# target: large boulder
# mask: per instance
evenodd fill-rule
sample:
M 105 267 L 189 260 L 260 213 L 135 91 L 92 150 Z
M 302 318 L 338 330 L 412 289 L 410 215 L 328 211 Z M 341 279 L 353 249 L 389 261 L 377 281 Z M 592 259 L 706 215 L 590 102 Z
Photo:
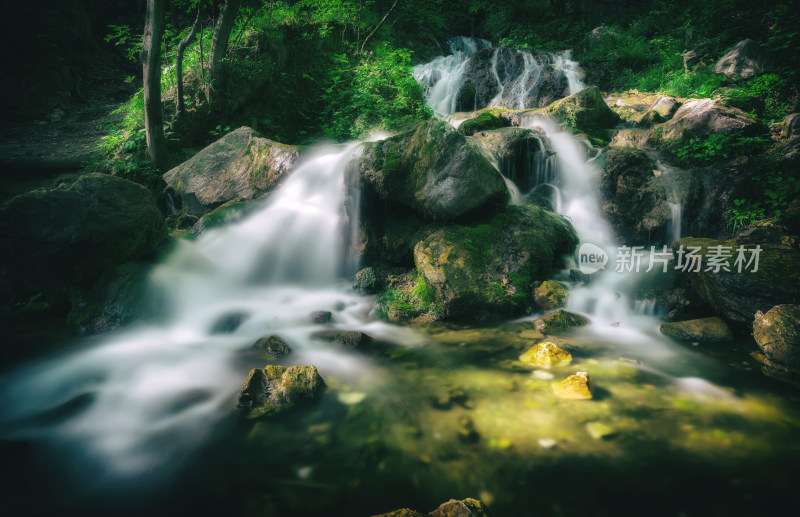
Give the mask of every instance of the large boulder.
M 765 313 L 758 311 L 753 322 L 753 331 L 755 339 L 764 354 L 764 371 L 769 375 L 796 382 L 800 382 L 800 305 L 785 304 L 776 306 Z
M 501 47 L 497 48 L 485 48 L 478 51 L 466 62 L 463 76 L 456 102 L 458 111 L 470 111 L 486 107 L 493 99 L 495 105 L 517 109 L 545 107 L 554 101 L 569 95 L 569 86 L 567 78 L 563 71 L 554 66 L 555 58 L 552 54 L 540 53 L 533 55 L 525 51 Z M 525 73 L 528 66 L 538 68 L 539 73 Z
M 717 317 L 704 318 L 675 322 L 671 322 L 665 323 L 660 326 L 660 331 L 664 334 L 679 340 L 687 341 L 706 342 L 725 342 L 733 340 L 733 336 L 730 330 L 723 320 Z
M 166 235 L 164 220 L 151 193 L 142 186 L 117 177 L 96 173 L 82 176 L 66 188 L 35 190 L 8 200 L 0 209 L 0 233 L 4 237 L 0 243 L 0 270 L 5 270 L 9 282 L 18 296 L 28 296 L 40 292 L 52 301 L 68 301 L 77 291 L 87 292 L 97 280 L 120 264 L 153 251 Z
M 435 294 L 445 316 L 454 319 L 474 318 L 490 315 L 511 315 L 521 313 L 531 302 L 532 281 L 546 278 L 553 268 L 559 265 L 562 256 L 572 252 L 578 241 L 571 225 L 561 216 L 534 206 L 508 207 L 486 224 L 473 227 L 450 227 L 437 230 L 415 246 L 414 255 L 417 270 Z
M 746 135 L 754 135 L 764 130 L 763 126 L 758 122 L 748 117 L 744 111 L 725 105 L 718 101 L 706 98 L 689 101 L 682 105 L 668 122 L 654 126 L 663 141 L 676 141 L 688 137 L 704 138 L 712 134 L 737 132 Z
M 478 212 L 489 206 L 504 202 L 508 194 L 504 181 L 498 172 L 484 156 L 448 123 L 437 119 L 430 119 L 409 131 L 385 140 L 367 144 L 359 163 L 361 178 L 369 193 L 374 193 L 380 200 L 393 202 L 411 209 L 423 218 L 441 221 L 447 221 Z
M 611 148 L 604 155 L 604 165 L 601 177 L 602 209 L 622 243 L 630 245 L 637 244 L 647 244 L 651 242 L 666 242 L 667 225 L 671 219 L 671 214 L 663 186 L 658 178 L 653 173 L 655 165 L 643 150 L 627 148 Z
M 546 112 L 558 119 L 573 129 L 593 135 L 604 129 L 612 129 L 620 122 L 620 118 L 606 103 L 597 87 L 591 87 L 553 103 L 546 107 Z
M 179 194 L 188 213 L 198 217 L 229 201 L 256 198 L 273 189 L 280 180 L 297 164 L 299 157 L 299 147 L 283 144 L 261 137 L 250 127 L 241 127 L 214 142 L 186 161 L 164 174 L 164 181 Z
M 504 176 L 510 179 L 519 187 L 522 192 L 527 192 L 536 185 L 544 183 L 549 183 L 554 180 L 555 166 L 550 161 L 555 159 L 555 153 L 550 150 L 550 143 L 548 138 L 542 130 L 537 128 L 527 129 L 516 127 L 508 127 L 490 131 L 482 131 L 476 134 L 468 140 L 483 148 L 496 162 Z
M 734 78 L 745 79 L 764 72 L 769 62 L 768 56 L 759 44 L 750 39 L 746 39 L 741 41 L 722 57 L 714 66 L 713 71 L 718 74 L 722 74 L 730 78 Z
M 309 402 L 321 395 L 325 388 L 325 383 L 314 366 L 295 366 L 287 367 L 268 365 L 263 369 L 255 368 L 250 371 L 242 388 L 236 404 L 237 408 L 243 410 L 249 418 L 253 418 L 280 413 Z
M 693 238 L 683 238 L 672 244 L 677 255 L 682 247 L 685 253 L 692 249 L 696 250 L 696 255 L 701 258 L 700 271 L 694 271 L 695 267 L 689 267 L 683 274 L 693 291 L 713 308 L 714 312 L 728 322 L 740 327 L 750 325 L 758 311 L 766 312 L 775 305 L 795 303 L 800 299 L 800 249 L 768 244 L 742 243 L 737 241 Z M 729 271 L 719 270 L 710 261 L 710 256 L 720 256 L 719 251 L 731 255 L 726 261 Z M 739 254 L 737 250 L 740 246 L 744 246 L 742 269 L 740 273 L 735 263 Z M 758 268 L 755 272 L 755 263 L 746 263 L 758 255 Z M 753 253 L 757 245 L 762 249 L 759 253 Z M 684 265 L 688 262 L 684 256 Z

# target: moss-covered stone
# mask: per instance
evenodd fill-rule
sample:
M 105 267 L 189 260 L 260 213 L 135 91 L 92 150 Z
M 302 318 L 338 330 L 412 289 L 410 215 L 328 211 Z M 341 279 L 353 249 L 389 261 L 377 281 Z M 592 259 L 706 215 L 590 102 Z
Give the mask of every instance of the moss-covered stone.
M 432 119 L 418 125 L 412 130 L 382 141 L 367 144 L 359 164 L 363 186 L 368 196 L 373 194 L 384 202 L 393 202 L 411 209 L 423 218 L 445 221 L 475 213 L 489 206 L 504 202 L 507 197 L 507 189 L 502 178 L 488 160 L 448 123 L 437 119 Z
M 564 307 L 568 299 L 569 293 L 565 287 L 556 281 L 550 280 L 546 280 L 542 282 L 535 282 L 533 285 L 533 300 L 536 307 L 542 310 L 551 310 Z
M 272 335 L 272 336 L 261 338 L 254 343 L 252 348 L 258 351 L 264 355 L 273 358 L 289 354 L 290 353 L 290 349 L 286 342 L 278 336 Z
M 577 240 L 571 225 L 562 217 L 534 206 L 508 207 L 486 224 L 470 227 L 450 227 L 434 232 L 414 248 L 415 263 L 420 274 L 435 294 L 442 307 L 444 315 L 452 319 L 477 318 L 493 315 L 511 315 L 520 313 L 531 303 L 531 284 L 533 280 L 546 278 L 550 271 L 560 263 L 561 257 L 574 249 Z
M 280 413 L 309 402 L 321 395 L 325 388 L 325 384 L 315 366 L 297 366 L 285 367 L 269 365 L 262 369 L 254 368 L 249 372 L 238 398 L 236 406 L 245 412 L 248 418 L 255 418 Z
M 470 136 L 478 132 L 483 131 L 497 129 L 504 127 L 507 125 L 501 118 L 488 111 L 483 111 L 473 118 L 467 120 L 460 124 L 458 130 L 461 133 L 466 136 Z
M 548 114 L 558 119 L 574 130 L 607 139 L 607 135 L 603 130 L 612 129 L 619 123 L 620 117 L 608 107 L 597 87 L 590 87 L 570 96 L 550 104 L 546 110 Z
M 554 393 L 559 399 L 570 400 L 587 400 L 592 399 L 592 394 L 590 390 L 590 385 L 589 376 L 587 372 L 579 372 L 568 377 L 562 381 L 552 383 L 551 387 Z
M 311 337 L 317 340 L 338 343 L 348 348 L 355 348 L 362 349 L 367 347 L 372 344 L 373 338 L 363 332 L 357 331 L 329 330 L 324 330 L 313 333 Z
M 711 342 L 724 342 L 731 341 L 733 338 L 731 331 L 722 319 L 717 317 L 706 318 L 665 323 L 660 326 L 660 331 L 666 335 L 684 341 Z
M 183 163 L 164 174 L 164 179 L 180 196 L 189 214 L 199 217 L 225 203 L 236 199 L 253 199 L 271 190 L 292 170 L 299 160 L 299 147 L 272 141 L 262 137 L 249 127 L 241 127 L 211 144 Z
M 535 329 L 545 333 L 555 333 L 564 330 L 588 324 L 588 320 L 583 316 L 562 309 L 558 309 L 534 321 L 533 325 Z
M 458 500 L 452 499 L 440 505 L 438 508 L 427 514 L 422 514 L 413 510 L 407 509 L 396 510 L 391 512 L 373 516 L 374 517 L 426 517 L 460 517 L 492 517 L 486 505 L 478 499 L 467 498 L 463 500 Z
M 553 366 L 560 365 L 564 366 L 570 364 L 572 360 L 571 354 L 553 342 L 543 342 L 537 344 L 530 348 L 518 358 L 524 363 L 545 368 L 549 368 Z

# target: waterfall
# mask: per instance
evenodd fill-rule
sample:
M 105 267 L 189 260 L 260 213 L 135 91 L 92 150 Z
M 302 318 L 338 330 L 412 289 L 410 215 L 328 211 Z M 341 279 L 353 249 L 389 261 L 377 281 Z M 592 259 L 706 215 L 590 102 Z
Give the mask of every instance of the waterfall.
M 414 78 L 423 86 L 427 103 L 438 115 L 443 117 L 459 111 L 472 111 L 491 106 L 500 106 L 515 109 L 523 109 L 540 106 L 533 104 L 540 89 L 548 79 L 549 71 L 558 71 L 566 78 L 567 94 L 574 94 L 586 87 L 580 79 L 581 72 L 577 63 L 571 59 L 571 53 L 567 51 L 556 53 L 537 52 L 534 56 L 531 52 L 504 48 L 493 49 L 488 41 L 458 36 L 448 41 L 451 55 L 438 57 L 428 63 L 417 65 L 413 69 Z M 475 91 L 475 85 L 471 83 L 470 70 L 481 67 L 485 53 L 491 53 L 489 71 L 497 93 L 480 103 Z M 475 96 L 471 104 L 463 105 L 470 97 L 470 93 Z
M 680 202 L 669 202 L 671 217 L 669 227 L 670 243 L 673 243 L 681 238 L 681 230 L 683 206 Z
M 8 373 L 0 387 L 0 439 L 37 439 L 64 446 L 67 452 L 81 457 L 70 461 L 98 468 L 107 479 L 145 474 L 152 476 L 201 441 L 216 420 L 229 411 L 248 369 L 244 354 L 258 338 L 277 334 L 291 346 L 291 364 L 315 364 L 324 376 L 332 372 L 354 378 L 370 373 L 366 358 L 313 341 L 309 336 L 318 329 L 309 315 L 316 310 L 332 311 L 335 327 L 369 332 L 372 337 L 414 343 L 409 331 L 368 320 L 372 300 L 355 295 L 341 273 L 345 265 L 346 229 L 356 223 L 345 218 L 345 171 L 362 146 L 356 143 L 319 148 L 250 216 L 232 225 L 208 231 L 194 242 L 181 240 L 169 257 L 152 272 L 152 288 L 164 296 L 166 309 L 159 324 L 144 324 L 113 335 L 93 339 L 54 358 L 30 364 Z

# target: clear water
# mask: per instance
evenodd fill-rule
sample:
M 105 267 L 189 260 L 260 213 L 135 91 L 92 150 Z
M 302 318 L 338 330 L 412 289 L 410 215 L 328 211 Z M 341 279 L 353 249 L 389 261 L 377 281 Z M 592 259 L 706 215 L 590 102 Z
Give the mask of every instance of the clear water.
M 633 305 L 629 294 L 637 276 L 609 271 L 588 285 L 572 285 L 568 308 L 590 317 L 591 325 L 554 337 L 573 354 L 573 363 L 548 370 L 534 369 L 517 361 L 520 354 L 540 339 L 529 325 L 534 316 L 486 326 L 398 327 L 375 321 L 371 298 L 354 295 L 341 274 L 349 268 L 342 228 L 354 227 L 344 212 L 344 175 L 360 144 L 319 148 L 260 209 L 245 219 L 183 244 L 153 272 L 153 287 L 165 297 L 165 310 L 160 323 L 134 326 L 120 333 L 64 344 L 59 353 L 3 372 L 0 381 L 0 451 L 3 467 L 0 509 L 6 515 L 127 515 L 143 513 L 159 515 L 365 516 L 408 506 L 427 513 L 448 498 L 481 497 L 496 515 L 761 515 L 797 502 L 800 408 L 797 392 L 762 376 L 750 354 L 750 342 L 694 347 L 664 339 L 648 304 Z M 235 396 L 248 370 L 266 363 L 250 347 L 257 338 L 275 333 L 285 339 L 293 351 L 278 364 L 315 364 L 329 387 L 318 404 L 256 422 L 244 420 L 234 407 Z M 597 152 L 547 119 L 529 119 L 524 125 L 544 129 L 557 155 L 556 208 L 571 220 L 583 241 L 614 248 L 616 239 L 602 216 L 597 191 Z M 313 341 L 311 311 L 331 310 L 336 327 L 367 332 L 378 340 L 372 350 L 360 353 Z M 577 371 L 589 371 L 594 397 L 591 401 L 558 401 L 549 385 Z

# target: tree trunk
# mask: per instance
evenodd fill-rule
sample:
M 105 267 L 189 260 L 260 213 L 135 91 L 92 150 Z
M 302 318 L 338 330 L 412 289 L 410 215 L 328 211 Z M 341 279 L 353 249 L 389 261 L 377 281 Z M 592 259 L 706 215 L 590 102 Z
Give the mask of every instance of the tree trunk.
M 164 135 L 161 105 L 161 42 L 164 30 L 164 5 L 163 0 L 147 0 L 147 7 L 141 56 L 143 69 L 144 97 L 144 119 L 147 148 L 153 167 L 160 171 L 165 164 L 165 139 Z
M 221 77 L 223 76 L 223 60 L 227 51 L 228 43 L 241 0 L 225 0 L 220 12 L 215 28 L 209 55 L 209 63 L 210 89 L 212 92 L 219 87 Z
M 182 117 L 185 109 L 185 105 L 183 95 L 183 59 L 185 50 L 197 33 L 200 23 L 200 15 L 201 9 L 198 7 L 197 15 L 191 28 L 187 36 L 179 42 L 177 49 L 176 66 L 176 115 L 179 121 Z

